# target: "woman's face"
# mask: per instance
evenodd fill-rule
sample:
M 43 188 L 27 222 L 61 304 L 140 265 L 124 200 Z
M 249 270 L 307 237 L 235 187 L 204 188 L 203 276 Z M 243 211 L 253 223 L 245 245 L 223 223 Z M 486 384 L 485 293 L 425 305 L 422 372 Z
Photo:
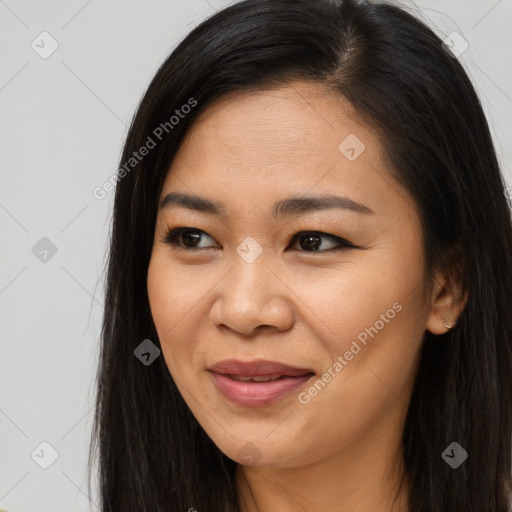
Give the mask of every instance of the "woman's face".
M 421 227 L 414 201 L 390 176 L 383 149 L 375 133 L 357 117 L 345 99 L 317 85 L 297 82 L 276 90 L 230 95 L 207 108 L 189 131 L 165 180 L 160 200 L 169 197 L 159 209 L 148 275 L 148 290 L 152 314 L 167 366 L 186 403 L 205 431 L 223 452 L 241 464 L 297 468 L 359 447 L 398 447 L 425 329 L 441 329 L 424 296 L 424 265 Z M 188 230 L 165 242 L 169 230 L 185 226 Z M 228 360 L 250 364 L 229 366 L 220 362 Z M 263 359 L 276 364 L 256 364 Z M 262 383 L 267 377 L 280 379 Z

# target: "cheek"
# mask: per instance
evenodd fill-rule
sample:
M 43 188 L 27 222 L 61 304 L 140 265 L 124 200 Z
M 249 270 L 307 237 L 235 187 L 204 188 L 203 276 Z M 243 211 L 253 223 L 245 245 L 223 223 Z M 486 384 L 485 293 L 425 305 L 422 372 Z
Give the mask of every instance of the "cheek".
M 191 330 L 190 319 L 199 299 L 198 285 L 191 282 L 180 272 L 171 263 L 161 252 L 154 251 L 149 265 L 147 279 L 147 288 L 152 317 L 160 342 L 163 354 L 170 371 L 173 375 L 180 369 L 174 361 L 180 361 L 192 355 L 190 348 Z
M 322 340 L 329 360 L 333 361 L 340 355 L 352 349 L 355 340 L 364 348 L 377 339 L 393 338 L 395 344 L 399 343 L 398 333 L 403 332 L 404 338 L 408 336 L 410 328 L 420 322 L 424 310 L 420 295 L 423 289 L 422 273 L 420 265 L 411 265 L 415 258 L 406 254 L 401 254 L 375 251 L 360 261 L 344 265 L 343 270 L 337 269 L 329 273 L 322 269 L 315 275 L 310 274 L 306 280 L 296 280 L 293 290 L 302 303 L 300 316 L 315 330 L 313 334 L 318 340 Z M 363 351 L 353 358 L 359 360 L 363 359 Z M 352 352 L 358 352 L 357 345 Z M 347 357 L 352 358 L 350 352 Z
M 158 256 L 153 252 L 148 269 L 147 282 L 147 288 L 152 317 L 161 342 L 164 342 L 164 335 L 172 326 L 172 316 L 171 312 L 174 312 L 177 302 L 175 297 L 176 289 L 175 283 L 170 282 L 171 273 Z
M 207 365 L 206 349 L 209 345 L 203 333 L 211 332 L 211 326 L 206 325 L 210 318 L 209 312 L 211 307 L 211 292 L 221 277 L 207 265 L 189 266 L 184 267 L 172 259 L 164 248 L 157 248 L 153 251 L 148 269 L 147 280 L 147 288 L 152 317 L 159 338 L 163 356 L 170 373 L 182 392 L 192 388 L 200 373 Z
M 336 309 L 330 308 L 331 326 L 336 335 L 330 336 L 328 350 L 331 360 L 338 362 L 336 374 L 343 375 L 333 387 L 343 395 L 336 398 L 344 402 L 350 399 L 344 392 L 358 390 L 358 395 L 362 403 L 385 398 L 393 389 L 405 402 L 423 337 L 426 311 L 422 296 L 424 284 L 420 267 L 404 274 L 397 265 L 386 267 L 386 272 L 379 272 L 368 270 L 355 278 L 339 293 L 342 299 L 337 301 Z
M 320 428 L 328 446 L 339 435 L 347 436 L 346 440 L 373 424 L 395 407 L 405 407 L 413 386 L 424 330 L 427 311 L 422 296 L 424 283 L 421 264 L 412 268 L 411 260 L 396 258 L 395 262 L 378 265 L 374 259 L 372 264 L 345 274 L 337 280 L 332 280 L 322 295 L 317 293 L 315 307 L 330 330 L 329 335 L 320 338 L 325 353 L 323 374 L 299 398 L 311 417 L 325 417 L 328 410 L 331 421 Z
M 164 334 L 160 341 L 165 341 L 166 334 L 170 335 L 176 331 L 183 330 L 182 326 L 188 321 L 188 317 L 192 316 L 201 306 L 201 299 L 211 285 L 203 280 L 197 271 L 181 268 L 167 255 L 165 250 L 154 249 L 148 269 L 147 282 L 148 295 L 152 314 L 155 325 L 160 335 Z

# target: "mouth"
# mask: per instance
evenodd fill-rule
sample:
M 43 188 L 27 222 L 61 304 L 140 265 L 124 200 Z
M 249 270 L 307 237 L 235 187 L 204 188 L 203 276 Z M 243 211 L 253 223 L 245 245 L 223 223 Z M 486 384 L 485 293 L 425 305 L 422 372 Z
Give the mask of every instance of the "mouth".
M 281 377 L 297 377 L 309 374 L 314 374 L 312 369 L 293 366 L 275 361 L 266 360 L 242 361 L 234 359 L 230 359 L 215 363 L 209 370 L 215 373 L 219 374 L 244 378 L 251 378 L 255 379 L 259 377 L 263 377 L 267 380 L 275 380 Z
M 246 376 L 239 375 L 233 374 L 222 374 L 231 379 L 236 381 L 243 382 L 268 382 L 278 380 L 285 378 L 290 378 L 294 376 L 284 375 L 278 374 L 278 375 Z
M 225 398 L 239 405 L 253 407 L 271 404 L 281 399 L 299 388 L 306 382 L 310 380 L 315 374 L 311 369 L 297 367 L 273 361 L 261 360 L 246 362 L 235 360 L 224 360 L 212 366 L 209 370 L 217 388 Z

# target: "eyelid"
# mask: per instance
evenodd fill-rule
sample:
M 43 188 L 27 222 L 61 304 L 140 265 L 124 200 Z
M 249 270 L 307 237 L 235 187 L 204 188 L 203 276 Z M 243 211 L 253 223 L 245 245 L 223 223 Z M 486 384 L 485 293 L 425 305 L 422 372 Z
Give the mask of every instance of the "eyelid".
M 300 231 L 295 231 L 288 237 L 286 245 L 287 247 L 302 236 L 311 235 L 330 240 L 338 244 L 334 247 L 328 249 L 313 251 L 300 251 L 298 252 L 311 253 L 324 253 L 342 249 L 348 249 L 352 248 L 357 249 L 362 248 L 343 238 L 332 234 L 317 230 L 302 230 Z M 181 249 L 187 251 L 196 251 L 215 248 L 211 246 L 207 247 L 184 247 L 174 240 L 184 231 L 191 231 L 203 234 L 214 240 L 214 238 L 205 231 L 198 228 L 187 226 L 176 226 L 178 227 L 169 228 L 161 241 L 171 245 L 177 249 Z
M 289 237 L 287 243 L 287 247 L 293 242 L 302 236 L 311 235 L 318 236 L 321 238 L 329 239 L 337 244 L 336 246 L 330 249 L 314 251 L 301 251 L 299 252 L 312 253 L 324 253 L 339 249 L 348 248 L 360 248 L 354 244 L 350 241 L 336 235 L 317 230 L 303 230 L 294 233 Z
M 207 249 L 211 249 L 213 247 L 201 247 L 191 248 L 182 246 L 174 240 L 184 231 L 191 231 L 198 232 L 207 236 L 214 240 L 214 238 L 205 231 L 200 229 L 187 226 L 179 226 L 167 229 L 162 239 L 162 242 L 172 245 L 175 249 L 182 249 L 188 251 L 195 251 Z

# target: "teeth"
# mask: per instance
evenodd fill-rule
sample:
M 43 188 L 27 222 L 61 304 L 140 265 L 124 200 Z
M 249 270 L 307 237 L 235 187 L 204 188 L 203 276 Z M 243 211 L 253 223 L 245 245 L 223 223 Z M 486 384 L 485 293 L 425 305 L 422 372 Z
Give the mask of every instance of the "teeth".
M 264 382 L 273 381 L 278 379 L 282 376 L 278 375 L 272 376 L 245 376 L 233 375 L 229 375 L 230 378 L 237 381 L 246 382 L 252 381 L 255 382 Z
M 231 375 L 230 377 L 235 380 L 238 380 L 243 382 L 250 381 L 253 379 L 250 377 L 246 377 L 234 375 Z

